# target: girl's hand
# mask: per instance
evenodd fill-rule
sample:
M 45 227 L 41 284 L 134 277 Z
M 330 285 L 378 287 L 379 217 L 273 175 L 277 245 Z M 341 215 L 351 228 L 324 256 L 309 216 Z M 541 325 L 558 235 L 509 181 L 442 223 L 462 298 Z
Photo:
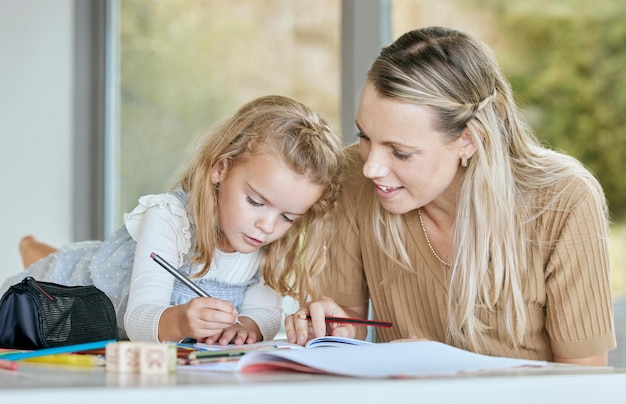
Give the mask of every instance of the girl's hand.
M 183 337 L 189 337 L 197 339 L 209 337 L 222 334 L 224 330 L 233 326 L 237 320 L 238 313 L 234 307 L 230 302 L 214 298 L 206 297 L 199 297 L 191 300 L 183 305 L 175 306 L 176 312 L 178 312 L 177 319 L 179 329 L 182 333 Z
M 249 344 L 259 341 L 260 331 L 256 323 L 248 317 L 240 317 L 240 322 L 244 325 L 236 324 L 231 326 L 223 330 L 222 334 L 216 334 L 200 340 L 198 341 L 208 344 L 212 344 L 227 345 L 231 343 L 236 345 Z
M 348 324 L 326 323 L 325 316 L 345 317 L 349 317 L 345 310 L 331 299 L 327 297 L 322 297 L 321 299 L 308 303 L 302 307 L 295 313 L 286 317 L 285 322 L 285 331 L 287 336 L 288 342 L 303 345 L 310 339 L 328 335 L 339 336 L 353 338 L 359 337 L 364 338 L 365 334 L 357 337 L 358 331 L 356 326 Z M 306 314 L 310 316 L 310 320 L 305 318 Z

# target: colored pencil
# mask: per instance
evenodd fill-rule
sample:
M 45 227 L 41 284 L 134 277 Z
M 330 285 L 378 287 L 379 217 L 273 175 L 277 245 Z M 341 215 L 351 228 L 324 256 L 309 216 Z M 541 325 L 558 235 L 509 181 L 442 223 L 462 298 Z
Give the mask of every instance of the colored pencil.
M 69 354 L 59 354 L 34 357 L 23 359 L 24 362 L 33 363 L 37 363 L 59 365 L 65 365 L 85 367 L 105 366 L 105 358 L 97 355 L 75 354 L 67 353 Z
M 114 338 L 113 340 L 108 340 L 79 344 L 34 350 L 32 351 L 18 352 L 10 354 L 6 354 L 2 356 L 2 360 L 20 360 L 28 358 L 38 357 L 56 354 L 79 352 L 80 351 L 104 348 L 108 343 L 117 342 Z
M 392 323 L 390 322 L 352 318 L 339 317 L 325 316 L 325 322 L 330 323 L 341 323 L 361 325 L 388 328 L 392 327 Z M 308 315 L 301 314 L 296 317 L 301 319 L 305 319 L 310 320 L 312 316 Z
M 0 359 L 0 369 L 9 370 L 17 370 L 19 366 L 18 363 L 13 361 L 9 360 Z

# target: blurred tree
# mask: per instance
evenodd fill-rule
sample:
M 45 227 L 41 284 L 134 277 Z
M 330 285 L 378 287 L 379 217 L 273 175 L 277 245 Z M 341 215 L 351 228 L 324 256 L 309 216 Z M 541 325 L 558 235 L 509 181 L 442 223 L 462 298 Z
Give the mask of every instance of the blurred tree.
M 626 218 L 626 182 L 621 179 L 626 168 L 626 2 L 602 0 L 591 3 L 583 0 L 559 0 L 550 2 L 531 0 L 520 3 L 511 3 L 504 0 L 484 0 L 479 3 L 494 10 L 499 31 L 506 41 L 506 53 L 499 52 L 502 67 L 509 77 L 522 106 L 538 137 L 555 149 L 565 151 L 582 161 L 599 179 L 607 195 L 613 220 L 623 222 Z
M 224 72 L 219 70 L 211 63 L 211 59 L 225 53 L 227 44 L 218 39 L 225 37 L 235 37 L 246 34 L 245 28 L 232 21 L 226 25 L 219 17 L 221 9 L 228 6 L 227 2 L 212 2 L 213 9 L 208 11 L 204 1 L 172 0 L 161 2 L 134 0 L 125 0 L 120 10 L 120 95 L 121 101 L 119 149 L 121 178 L 119 182 L 122 211 L 126 211 L 136 205 L 137 197 L 143 193 L 160 192 L 171 186 L 180 163 L 193 140 L 213 122 L 224 114 L 224 109 L 214 107 L 233 103 L 228 86 L 224 84 Z

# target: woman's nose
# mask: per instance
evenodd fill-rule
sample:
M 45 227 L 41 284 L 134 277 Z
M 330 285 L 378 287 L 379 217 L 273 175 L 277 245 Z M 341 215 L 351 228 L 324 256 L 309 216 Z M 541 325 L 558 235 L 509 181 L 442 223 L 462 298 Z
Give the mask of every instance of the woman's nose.
M 371 179 L 384 177 L 388 175 L 390 171 L 388 167 L 385 165 L 373 160 L 370 156 L 365 162 L 363 168 L 363 175 L 366 177 Z

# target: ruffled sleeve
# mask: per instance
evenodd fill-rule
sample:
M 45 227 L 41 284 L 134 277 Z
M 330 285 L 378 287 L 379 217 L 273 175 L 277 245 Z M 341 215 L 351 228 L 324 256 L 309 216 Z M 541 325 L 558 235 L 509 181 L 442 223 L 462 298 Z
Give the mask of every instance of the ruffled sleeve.
M 178 229 L 175 242 L 177 251 L 180 251 L 179 259 L 182 263 L 184 255 L 188 253 L 191 247 L 192 234 L 191 233 L 191 226 L 187 214 L 186 208 L 179 199 L 170 194 L 158 194 L 154 195 L 146 195 L 139 198 L 138 205 L 130 212 L 124 215 L 125 224 L 128 232 L 135 241 L 137 241 L 139 232 L 147 211 L 152 208 L 156 208 L 166 210 L 162 213 L 171 215 L 172 224 Z

